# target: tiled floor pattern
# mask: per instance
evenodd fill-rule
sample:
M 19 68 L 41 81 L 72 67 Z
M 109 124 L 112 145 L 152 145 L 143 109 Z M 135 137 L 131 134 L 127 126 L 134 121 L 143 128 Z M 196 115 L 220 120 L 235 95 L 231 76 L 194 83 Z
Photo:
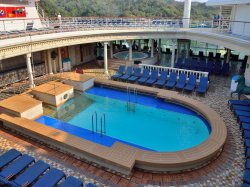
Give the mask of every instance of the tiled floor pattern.
M 220 114 L 224 120 L 228 128 L 228 138 L 222 153 L 219 158 L 202 168 L 194 171 L 186 172 L 179 174 L 157 174 L 141 171 L 134 169 L 131 175 L 126 177 L 101 169 L 91 164 L 78 160 L 59 152 L 46 147 L 40 144 L 31 142 L 31 141 L 23 137 L 9 133 L 5 130 L 0 130 L 0 154 L 12 147 L 14 147 L 23 152 L 31 155 L 38 159 L 43 159 L 54 167 L 61 169 L 68 175 L 73 175 L 87 182 L 89 181 L 94 182 L 100 186 L 103 184 L 106 186 L 224 186 L 240 186 L 245 162 L 243 142 L 241 136 L 241 132 L 235 118 L 227 105 L 227 101 L 230 97 L 230 93 L 229 88 L 231 79 L 223 77 L 218 77 L 210 76 L 210 88 L 205 97 L 197 96 L 195 94 L 189 95 L 183 94 L 187 97 L 191 97 L 200 101 L 208 105 Z M 104 77 L 101 70 L 85 70 L 85 74 L 97 74 L 98 77 Z

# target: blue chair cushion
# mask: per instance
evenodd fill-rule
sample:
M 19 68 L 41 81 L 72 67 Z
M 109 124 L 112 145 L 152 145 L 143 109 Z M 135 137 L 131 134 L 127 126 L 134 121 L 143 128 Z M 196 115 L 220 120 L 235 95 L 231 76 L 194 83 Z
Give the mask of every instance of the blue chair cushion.
M 58 186 L 60 187 L 81 187 L 83 184 L 80 180 L 75 178 L 75 177 L 69 176 L 70 177 L 66 177 L 68 178 Z

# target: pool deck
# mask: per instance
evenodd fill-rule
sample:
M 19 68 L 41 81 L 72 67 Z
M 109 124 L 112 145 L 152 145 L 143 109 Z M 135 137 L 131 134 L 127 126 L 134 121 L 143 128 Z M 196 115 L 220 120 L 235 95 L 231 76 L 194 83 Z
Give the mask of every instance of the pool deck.
M 54 167 L 61 169 L 68 175 L 72 175 L 82 180 L 85 184 L 89 182 L 93 182 L 98 186 L 136 187 L 137 186 L 146 186 L 150 187 L 155 186 L 202 186 L 219 186 L 236 187 L 241 186 L 242 181 L 243 171 L 245 164 L 244 143 L 242 137 L 241 131 L 236 119 L 230 110 L 227 104 L 227 100 L 230 99 L 230 77 L 212 76 L 210 78 L 210 87 L 205 97 L 197 96 L 194 94 L 180 94 L 186 97 L 199 101 L 215 110 L 221 117 L 227 126 L 228 132 L 228 137 L 221 154 L 218 158 L 202 168 L 192 171 L 183 172 L 179 174 L 171 174 L 163 173 L 159 174 L 150 172 L 146 172 L 135 168 L 132 171 L 130 176 L 124 176 L 118 173 L 103 168 L 96 164 L 77 158 L 72 157 L 71 154 L 61 152 L 54 148 L 52 150 L 49 146 L 28 137 L 13 132 L 8 129 L 0 127 L 0 154 L 11 148 L 15 148 L 22 152 L 30 155 L 38 159 L 42 159 Z M 86 68 L 84 65 L 84 72 L 92 76 L 93 75 L 100 78 L 105 78 L 105 76 L 102 69 L 94 69 L 89 66 Z M 154 138 L 153 134 L 150 138 Z
M 110 80 L 96 79 L 96 83 L 99 84 L 126 89 L 128 87 L 135 88 L 140 92 L 145 92 L 170 101 L 180 103 L 197 111 L 207 119 L 211 125 L 212 130 L 208 139 L 200 145 L 193 148 L 182 151 L 174 152 L 155 152 L 142 150 L 117 142 L 110 148 L 102 146 L 97 144 L 74 136 L 64 132 L 24 118 L 16 117 L 14 118 L 5 114 L 0 114 L 0 119 L 5 127 L 29 136 L 48 145 L 56 147 L 62 151 L 69 153 L 75 157 L 85 159 L 126 175 L 130 175 L 133 168 L 135 167 L 151 171 L 165 171 L 172 172 L 188 170 L 206 165 L 213 159 L 217 157 L 221 151 L 226 140 L 227 134 L 227 130 L 223 121 L 215 111 L 200 102 L 184 96 L 176 92 L 138 85 L 126 83 L 122 84 L 119 82 Z M 50 84 L 46 88 L 51 89 Z

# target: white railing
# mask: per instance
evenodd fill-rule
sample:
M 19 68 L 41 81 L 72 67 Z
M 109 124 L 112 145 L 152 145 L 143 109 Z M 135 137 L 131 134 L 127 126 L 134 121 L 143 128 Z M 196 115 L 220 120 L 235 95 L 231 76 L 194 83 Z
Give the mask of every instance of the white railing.
M 46 18 L 45 20 L 46 15 L 40 15 L 45 18 L 27 19 L 0 19 L 0 38 L 17 37 L 26 35 L 32 33 L 32 35 L 40 34 L 44 34 L 56 32 L 67 32 L 71 31 L 92 30 L 105 30 L 138 29 L 143 29 L 147 30 L 152 29 L 167 30 L 172 29 L 176 30 L 183 27 L 183 19 L 154 18 L 141 18 L 119 17 L 61 17 L 60 19 L 56 18 Z M 231 27 L 227 28 L 226 30 L 221 28 L 219 23 L 214 21 L 194 20 L 190 20 L 189 28 L 199 28 L 203 29 L 207 28 L 211 30 L 225 32 L 231 32 Z M 232 21 L 230 25 L 239 27 L 244 31 L 238 34 L 243 36 L 250 35 L 246 33 L 250 27 L 250 22 L 242 22 Z M 33 28 L 27 31 L 27 24 L 34 23 Z
M 197 79 L 197 82 L 200 82 L 200 78 L 203 77 L 207 77 L 209 76 L 209 72 L 196 71 L 192 70 L 181 69 L 168 67 L 160 66 L 151 65 L 143 64 L 139 64 L 139 67 L 142 69 L 149 69 L 151 73 L 152 70 L 158 70 L 158 72 L 165 71 L 169 72 L 168 73 L 169 76 L 171 72 L 175 72 L 177 75 L 178 78 L 180 74 L 183 73 L 189 76 L 190 75 L 196 75 Z

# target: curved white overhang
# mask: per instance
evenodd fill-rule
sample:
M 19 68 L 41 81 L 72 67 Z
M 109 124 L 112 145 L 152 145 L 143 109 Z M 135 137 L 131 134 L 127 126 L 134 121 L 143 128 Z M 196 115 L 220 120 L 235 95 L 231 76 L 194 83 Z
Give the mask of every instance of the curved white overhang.
M 0 45 L 0 60 L 29 53 L 34 52 L 50 49 L 61 47 L 74 45 L 88 43 L 121 40 L 146 39 L 155 39 L 159 38 L 164 39 L 186 39 L 195 40 L 225 47 L 234 50 L 239 51 L 247 55 L 250 55 L 250 40 L 248 40 L 228 34 L 229 35 L 219 32 L 214 32 L 209 29 L 170 29 L 166 30 L 154 29 L 147 30 L 143 29 L 138 29 L 136 30 L 103 30 L 81 31 L 58 33 L 38 35 L 9 39 L 1 40 Z
M 207 6 L 215 6 L 226 5 L 230 5 L 245 4 L 249 4 L 250 2 L 250 0 L 208 0 L 206 3 Z

